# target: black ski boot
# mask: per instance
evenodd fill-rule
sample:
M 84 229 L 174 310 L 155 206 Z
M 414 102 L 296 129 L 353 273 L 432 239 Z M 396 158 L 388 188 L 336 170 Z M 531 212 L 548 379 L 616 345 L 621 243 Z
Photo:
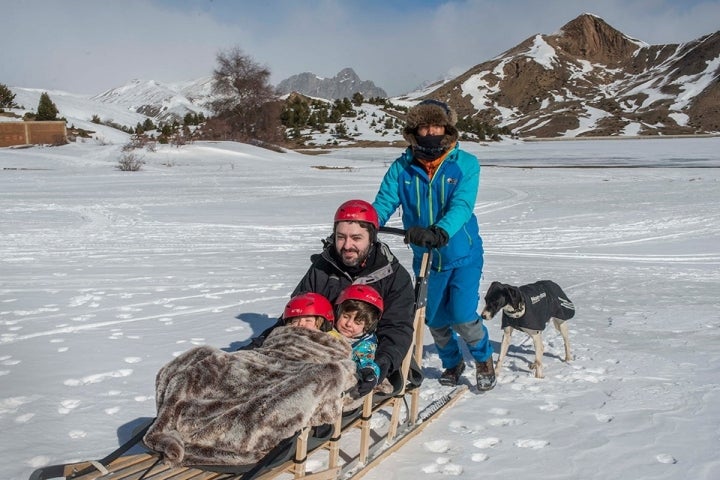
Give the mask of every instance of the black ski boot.
M 459 364 L 454 367 L 445 370 L 439 379 L 439 384 L 446 386 L 456 386 L 458 383 L 461 376 L 465 369 L 465 364 L 462 360 Z
M 496 384 L 496 378 L 492 356 L 490 356 L 485 362 L 476 362 L 476 375 L 477 387 L 479 391 L 490 391 Z

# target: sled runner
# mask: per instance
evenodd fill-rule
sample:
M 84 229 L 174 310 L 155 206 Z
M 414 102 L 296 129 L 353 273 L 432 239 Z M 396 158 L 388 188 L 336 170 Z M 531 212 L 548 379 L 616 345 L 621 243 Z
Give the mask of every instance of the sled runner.
M 336 416 L 334 423 L 315 427 L 304 427 L 293 435 L 281 441 L 258 461 L 249 465 L 212 465 L 168 466 L 162 454 L 152 451 L 135 454 L 127 454 L 132 448 L 143 444 L 142 439 L 157 419 L 150 421 L 114 452 L 99 460 L 49 466 L 34 470 L 29 480 L 60 478 L 76 480 L 193 480 L 301 478 L 309 480 L 325 480 L 359 478 L 416 435 L 445 409 L 452 405 L 468 389 L 464 385 L 456 388 L 449 394 L 432 402 L 420 411 L 420 384 L 422 380 L 421 370 L 427 282 L 432 253 L 428 252 L 423 257 L 420 273 L 415 281 L 415 306 L 413 343 L 402 364 L 401 370 L 388 378 L 393 387 L 391 394 L 367 395 L 360 407 Z M 313 472 L 307 472 L 307 461 L 311 456 L 315 465 L 322 464 Z M 404 230 L 383 227 L 382 232 L 404 235 Z

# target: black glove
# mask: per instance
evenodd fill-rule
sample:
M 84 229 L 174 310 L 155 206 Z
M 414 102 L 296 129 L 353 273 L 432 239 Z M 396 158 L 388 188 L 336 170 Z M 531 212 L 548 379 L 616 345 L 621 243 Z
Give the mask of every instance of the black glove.
M 390 365 L 389 360 L 386 359 L 386 355 L 381 357 L 375 357 L 375 361 L 378 366 L 380 370 L 380 374 L 379 374 L 377 383 L 379 384 L 382 383 L 385 378 L 387 378 L 390 369 Z
M 378 379 L 373 369 L 369 367 L 366 367 L 361 369 L 358 373 L 359 378 L 357 383 L 358 391 L 358 396 L 362 397 L 370 393 L 373 388 L 377 385 Z
M 434 225 L 428 228 L 419 227 L 415 226 L 408 229 L 405 236 L 405 243 L 411 243 L 418 246 L 429 248 L 440 248 L 446 245 L 449 241 L 449 237 L 446 231 L 440 227 Z

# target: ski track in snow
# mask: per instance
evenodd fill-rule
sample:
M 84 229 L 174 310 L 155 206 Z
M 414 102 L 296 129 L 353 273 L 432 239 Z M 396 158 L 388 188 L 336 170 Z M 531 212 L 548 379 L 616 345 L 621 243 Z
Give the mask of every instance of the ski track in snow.
M 319 160 L 299 157 L 272 167 L 255 162 L 252 173 L 211 158 L 207 166 L 164 168 L 149 162 L 146 172 L 129 178 L 101 164 L 84 169 L 82 186 L 75 171 L 4 173 L 0 190 L 0 270 L 0 427 L 5 433 L 0 443 L 10 479 L 25 479 L 35 467 L 63 461 L 104 457 L 117 443 L 121 428 L 134 419 L 154 415 L 154 375 L 161 366 L 192 346 L 207 344 L 225 348 L 248 339 L 273 321 L 330 228 L 325 221 L 347 196 L 351 179 L 353 196 L 372 199 L 386 165 L 366 164 L 351 155 L 321 159 L 326 164 L 359 164 L 351 173 L 308 169 Z M 717 292 L 720 287 L 720 179 L 716 169 L 522 169 L 484 168 L 476 209 L 486 249 L 483 288 L 494 280 L 520 285 L 548 277 L 560 283 L 579 309 L 569 326 L 574 360 L 565 363 L 562 338 L 551 326 L 543 333 L 545 379 L 535 379 L 529 365 L 535 357 L 531 340 L 515 332 L 497 387 L 487 394 L 475 391 L 472 367 L 461 380 L 472 388 L 455 406 L 365 478 L 374 479 L 455 476 L 479 478 L 487 474 L 516 476 L 537 465 L 539 476 L 557 476 L 561 464 L 567 478 L 713 478 L 720 468 L 714 456 L 720 387 L 716 381 L 720 338 Z M 447 392 L 436 380 L 443 368 L 426 331 L 424 366 L 427 378 L 420 395 L 424 405 Z M 406 267 L 410 264 L 409 252 L 400 239 L 386 239 Z M 487 323 L 497 354 L 501 335 L 499 316 Z M 371 421 L 382 426 L 388 419 L 379 415 Z

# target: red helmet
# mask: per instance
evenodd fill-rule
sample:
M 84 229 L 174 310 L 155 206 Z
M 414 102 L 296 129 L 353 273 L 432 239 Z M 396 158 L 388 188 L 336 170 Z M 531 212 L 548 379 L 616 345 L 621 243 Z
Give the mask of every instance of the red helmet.
M 372 224 L 376 231 L 379 229 L 379 222 L 377 213 L 374 207 L 369 203 L 363 200 L 355 199 L 344 202 L 337 210 L 335 214 L 334 221 L 336 223 L 340 221 L 360 221 Z
M 305 293 L 293 297 L 286 305 L 283 315 L 283 321 L 293 317 L 304 316 L 321 316 L 330 322 L 334 322 L 334 316 L 333 307 L 325 296 L 315 293 Z
M 335 301 L 336 305 L 339 305 L 346 300 L 359 300 L 370 304 L 376 307 L 379 311 L 380 315 L 382 315 L 384 308 L 383 300 L 380 294 L 373 288 L 367 285 L 357 284 L 353 284 L 343 290 Z

